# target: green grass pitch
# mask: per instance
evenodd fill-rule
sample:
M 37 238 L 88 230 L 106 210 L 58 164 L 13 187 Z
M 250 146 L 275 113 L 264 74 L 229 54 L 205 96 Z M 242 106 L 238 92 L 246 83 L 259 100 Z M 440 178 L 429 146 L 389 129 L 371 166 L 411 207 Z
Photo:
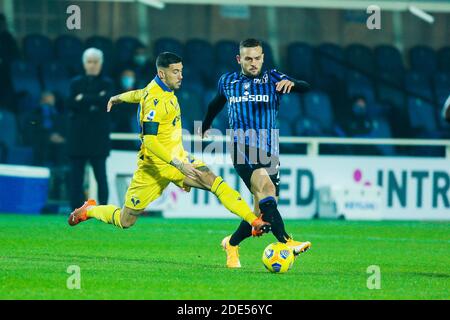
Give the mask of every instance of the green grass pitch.
M 220 246 L 221 239 L 232 232 L 239 220 L 141 218 L 132 229 L 123 230 L 92 220 L 75 227 L 69 227 L 63 216 L 26 216 L 0 214 L 0 299 L 293 299 L 450 299 L 450 222 L 360 222 L 315 220 L 301 221 L 286 221 L 288 231 L 301 240 L 306 239 L 312 242 L 312 249 L 298 258 L 291 270 L 285 274 L 269 274 L 261 263 L 262 252 L 266 245 L 276 240 L 271 234 L 260 238 L 246 240 L 240 247 L 242 269 L 232 270 L 225 268 L 225 255 Z M 80 267 L 81 289 L 69 290 L 66 285 L 69 274 L 66 269 L 73 264 Z M 381 289 L 367 289 L 367 280 L 372 274 L 366 270 L 371 265 L 379 266 L 381 274 Z

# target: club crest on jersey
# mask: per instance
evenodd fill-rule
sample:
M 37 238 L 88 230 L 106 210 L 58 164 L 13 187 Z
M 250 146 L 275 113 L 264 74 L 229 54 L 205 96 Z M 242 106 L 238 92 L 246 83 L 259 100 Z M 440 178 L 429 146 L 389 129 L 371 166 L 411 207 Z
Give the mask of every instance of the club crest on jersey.
M 147 120 L 152 121 L 153 121 L 156 115 L 156 111 L 155 110 L 151 110 L 148 115 L 147 118 Z
M 245 82 L 243 86 L 244 90 L 248 90 L 250 88 L 250 84 L 251 83 L 247 82 L 246 83 Z
M 140 202 L 140 201 L 137 197 L 133 196 L 132 195 L 131 202 L 132 202 L 134 207 L 136 207 Z

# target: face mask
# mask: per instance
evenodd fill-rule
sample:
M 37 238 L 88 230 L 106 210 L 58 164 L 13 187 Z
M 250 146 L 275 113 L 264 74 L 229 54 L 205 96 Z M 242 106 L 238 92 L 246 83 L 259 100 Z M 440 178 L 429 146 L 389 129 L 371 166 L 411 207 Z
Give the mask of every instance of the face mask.
M 140 66 L 143 66 L 145 64 L 146 60 L 146 56 L 144 55 L 136 55 L 134 58 L 135 63 Z
M 134 85 L 135 81 L 134 77 L 128 76 L 123 76 L 121 79 L 121 83 L 122 87 L 128 89 L 128 88 L 132 88 Z

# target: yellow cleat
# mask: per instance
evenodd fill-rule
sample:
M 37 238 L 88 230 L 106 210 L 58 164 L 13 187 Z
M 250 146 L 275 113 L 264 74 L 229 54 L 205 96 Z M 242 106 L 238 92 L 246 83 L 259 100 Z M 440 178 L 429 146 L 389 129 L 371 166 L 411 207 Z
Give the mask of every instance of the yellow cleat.
M 223 239 L 221 244 L 227 255 L 227 262 L 226 264 L 228 268 L 240 268 L 241 266 L 239 259 L 239 246 L 231 246 L 229 243 L 231 236 L 228 236 Z
M 305 252 L 311 248 L 311 242 L 307 241 L 306 242 L 302 242 L 296 241 L 292 239 L 288 239 L 286 243 L 286 245 L 287 245 L 292 249 L 295 256 L 299 255 L 301 253 Z

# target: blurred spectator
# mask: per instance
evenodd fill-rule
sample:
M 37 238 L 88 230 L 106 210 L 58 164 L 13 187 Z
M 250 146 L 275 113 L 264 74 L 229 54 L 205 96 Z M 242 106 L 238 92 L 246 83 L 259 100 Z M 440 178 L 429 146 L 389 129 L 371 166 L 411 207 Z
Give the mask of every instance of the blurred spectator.
M 145 87 L 153 78 L 156 73 L 156 69 L 154 61 L 147 56 L 146 48 L 142 46 L 138 46 L 135 51 L 132 65 L 128 67 L 135 72 L 136 80 L 136 87 L 141 88 Z
M 138 110 L 138 104 L 122 104 L 115 108 L 112 109 L 111 114 L 113 121 L 113 132 L 124 132 L 129 133 L 133 131 L 131 126 L 132 122 L 136 119 L 136 114 Z M 118 87 L 120 88 L 117 93 L 118 94 L 128 91 L 138 89 L 136 86 L 136 79 L 135 72 L 130 69 L 125 69 L 121 74 L 119 79 L 119 83 Z M 112 147 L 115 149 L 133 150 L 137 149 L 135 141 L 113 141 Z
M 354 98 L 351 104 L 351 108 L 350 113 L 348 117 L 347 122 L 344 126 L 344 130 L 349 137 L 367 136 L 372 132 L 373 128 L 373 124 L 372 120 L 368 114 L 367 107 L 367 100 L 363 97 L 359 96 Z
M 65 116 L 58 111 L 54 94 L 51 92 L 46 91 L 42 93 L 39 107 L 32 111 L 29 120 L 29 124 L 31 124 L 27 130 L 32 130 L 29 133 L 34 152 L 36 165 L 53 166 L 63 165 L 66 161 L 66 140 L 65 136 L 66 120 Z
M 71 205 L 74 209 L 81 206 L 85 200 L 85 196 L 83 188 L 85 165 L 89 161 L 92 166 L 98 187 L 98 199 L 100 204 L 106 204 L 108 200 L 108 189 L 106 171 L 106 159 L 109 155 L 111 147 L 110 134 L 110 116 L 105 109 L 109 98 L 114 93 L 113 84 L 111 80 L 101 75 L 103 60 L 103 52 L 94 48 L 85 49 L 82 57 L 85 74 L 72 80 L 70 88 L 70 97 L 68 102 L 69 110 L 69 125 L 68 146 L 71 165 Z
M 15 59 L 19 56 L 19 52 L 17 44 L 14 38 L 8 30 L 7 25 L 6 18 L 4 14 L 0 13 L 0 103 L 7 107 L 7 109 L 14 111 L 13 103 L 14 99 L 12 92 L 10 81 L 10 68 L 9 68 L 11 61 Z

